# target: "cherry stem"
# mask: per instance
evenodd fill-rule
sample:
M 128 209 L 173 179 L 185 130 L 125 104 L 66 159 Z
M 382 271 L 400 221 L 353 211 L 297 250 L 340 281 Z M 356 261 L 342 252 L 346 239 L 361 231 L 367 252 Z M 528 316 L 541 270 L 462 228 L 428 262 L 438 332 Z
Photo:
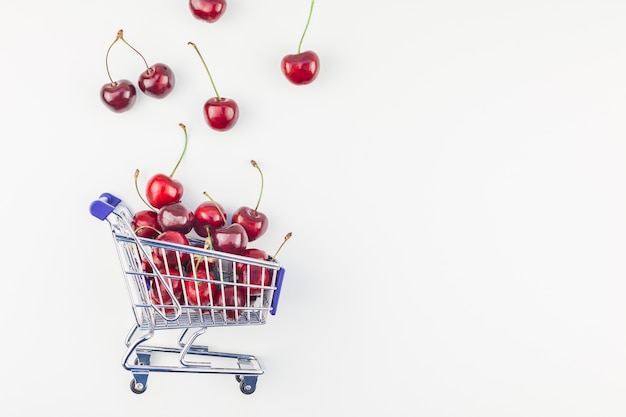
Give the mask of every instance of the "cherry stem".
M 187 132 L 186 127 L 183 123 L 179 123 L 179 126 L 183 129 L 185 142 L 183 150 L 177 163 L 173 169 L 170 175 L 170 179 L 171 178 L 173 177 L 181 162 L 186 152 L 188 143 L 188 136 Z
M 226 216 L 222 210 L 221 209 L 219 204 L 218 204 L 206 191 L 202 193 L 211 201 L 215 204 L 221 216 L 225 223 L 227 222 Z
M 292 234 L 290 231 L 285 237 L 283 241 L 275 253 L 272 259 L 276 259 L 277 256 L 280 251 L 286 242 L 291 238 Z
M 261 177 L 261 187 L 259 195 L 256 206 L 254 210 L 254 213 L 256 213 L 260 204 L 261 199 L 262 197 L 264 186 L 264 178 L 263 173 L 260 168 L 256 161 L 252 160 L 251 161 L 252 166 L 256 168 L 259 172 Z
M 205 61 L 197 47 L 195 43 L 191 42 L 188 42 L 188 45 L 192 45 L 195 50 L 204 66 L 209 78 L 215 93 L 217 100 L 221 100 L 221 98 L 218 92 L 209 69 Z
M 203 249 L 207 250 L 213 250 L 212 240 L 211 237 L 210 230 L 210 226 L 206 225 L 208 226 L 205 226 L 206 233 L 207 231 L 207 236 L 204 243 L 203 248 Z M 198 266 L 199 268 L 200 263 L 205 257 L 201 256 L 197 256 L 196 255 L 197 259 L 195 266 L 197 272 Z M 210 258 L 213 259 L 215 258 Z
M 119 30 L 118 32 L 117 39 L 121 40 L 123 42 L 140 56 L 144 63 L 148 71 L 151 72 L 151 70 L 146 60 L 142 54 L 135 48 L 129 43 L 126 40 L 123 36 L 123 30 Z
M 156 209 L 147 202 L 142 195 L 138 187 L 138 183 L 139 169 L 136 169 L 134 174 L 134 178 L 135 188 L 140 198 L 151 210 L 156 212 Z
M 311 3 L 309 13 L 304 30 L 298 46 L 297 53 L 299 54 L 301 51 L 302 44 L 309 25 L 311 18 L 314 6 L 315 0 L 311 0 Z
M 135 235 L 139 230 L 146 229 L 150 229 L 154 231 L 158 234 L 160 235 L 163 232 L 151 226 L 145 225 L 144 226 L 140 226 L 135 229 Z
M 107 50 L 106 56 L 105 59 L 105 65 L 107 73 L 108 76 L 110 81 L 113 86 L 117 84 L 116 83 L 113 79 L 110 73 L 108 62 L 109 55 L 112 48 L 115 43 L 122 38 L 123 31 L 119 30 L 115 39 L 110 45 Z

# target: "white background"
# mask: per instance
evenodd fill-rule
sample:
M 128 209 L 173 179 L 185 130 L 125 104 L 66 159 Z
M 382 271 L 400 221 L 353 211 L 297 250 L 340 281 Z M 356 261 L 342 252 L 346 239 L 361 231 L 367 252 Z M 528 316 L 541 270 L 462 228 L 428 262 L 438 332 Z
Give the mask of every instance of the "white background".
M 616 0 L 438 1 L 317 1 L 303 47 L 317 52 L 322 63 L 318 79 L 307 87 L 290 85 L 280 71 L 280 59 L 297 48 L 309 8 L 308 0 L 230 1 L 225 15 L 213 25 L 194 20 L 184 0 L 8 2 L 0 6 L 2 170 L 3 276 L 0 414 L 37 417 L 54 411 L 65 416 L 277 415 L 281 416 L 372 415 L 445 417 L 494 416 L 626 416 L 626 280 L 626 76 L 626 2 Z M 155 173 L 171 171 L 182 149 L 181 122 L 188 127 L 189 148 L 175 176 L 185 185 L 184 203 L 198 204 L 206 190 L 228 210 L 256 203 L 260 178 L 248 161 L 256 159 L 266 176 L 261 208 L 270 218 L 270 230 L 256 245 L 274 252 L 288 231 L 294 234 L 279 257 L 287 272 L 278 314 L 257 328 L 215 329 L 202 336 L 212 348 L 259 355 L 266 369 L 253 396 L 242 395 L 232 375 L 150 374 L 148 391 L 138 396 L 129 390 L 130 374 L 122 368 L 123 342 L 133 318 L 107 225 L 88 215 L 88 204 L 103 192 L 118 194 L 134 209 L 144 208 L 134 189 L 133 171 L 140 169 L 139 184 Z M 110 113 L 99 100 L 99 88 L 108 81 L 104 55 L 119 28 L 148 61 L 170 64 L 178 78 L 174 92 L 161 102 L 139 94 L 135 107 L 125 114 Z M 218 133 L 205 126 L 200 107 L 214 93 L 203 65 L 187 41 L 195 42 L 205 57 L 221 95 L 235 99 L 240 107 L 240 120 L 230 132 Z M 140 57 L 120 44 L 110 54 L 112 76 L 135 80 L 144 67 Z

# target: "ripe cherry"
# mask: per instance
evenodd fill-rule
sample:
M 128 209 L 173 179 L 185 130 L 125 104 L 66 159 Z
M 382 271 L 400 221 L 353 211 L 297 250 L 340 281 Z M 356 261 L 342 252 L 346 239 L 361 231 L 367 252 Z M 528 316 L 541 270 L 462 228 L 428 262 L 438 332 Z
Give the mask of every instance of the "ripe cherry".
M 121 113 L 130 110 L 134 105 L 136 101 L 136 88 L 129 80 L 125 79 L 114 81 L 109 70 L 109 55 L 113 46 L 121 37 L 121 31 L 119 31 L 115 40 L 108 47 L 105 59 L 105 65 L 108 77 L 110 82 L 103 85 L 100 90 L 100 95 L 101 99 L 108 108 L 114 112 Z
M 157 214 L 157 219 L 160 229 L 164 231 L 173 230 L 186 234 L 190 232 L 193 227 L 194 213 L 187 208 L 184 204 L 180 202 L 168 204 L 160 208 Z
M 205 192 L 204 194 L 211 200 L 205 201 L 199 204 L 194 212 L 193 230 L 200 236 L 206 238 L 208 235 L 208 229 L 221 227 L 226 224 L 226 220 L 223 208 L 220 204 L 211 199 L 211 197 Z
M 224 13 L 227 5 L 225 0 L 189 0 L 189 6 L 192 13 L 197 19 L 205 21 L 209 23 L 213 23 L 219 19 Z
M 266 215 L 258 210 L 259 205 L 262 197 L 264 185 L 264 180 L 263 173 L 256 161 L 252 160 L 251 162 L 252 166 L 256 168 L 260 174 L 261 178 L 261 186 L 259 195 L 256 206 L 253 208 L 246 206 L 240 207 L 233 212 L 232 219 L 232 223 L 239 223 L 246 231 L 249 242 L 251 242 L 257 239 L 265 233 L 268 229 L 269 221 Z
M 232 128 L 237 122 L 239 115 L 239 109 L 237 103 L 232 99 L 220 96 L 218 92 L 210 72 L 206 63 L 194 42 L 187 42 L 195 49 L 203 64 L 208 75 L 216 96 L 208 99 L 203 106 L 203 113 L 206 123 L 213 129 L 219 131 L 226 131 Z
M 282 58 L 281 67 L 283 73 L 289 81 L 296 85 L 305 85 L 314 81 L 319 73 L 320 63 L 318 55 L 314 52 L 310 50 L 305 51 L 301 51 L 302 43 L 309 25 L 313 10 L 315 0 L 311 0 L 309 15 L 296 53 L 286 55 Z
M 263 290 L 270 286 L 273 274 L 271 270 L 264 267 L 242 263 L 237 263 L 236 266 L 237 278 L 237 282 L 239 282 L 250 285 L 249 290 L 250 295 L 258 295 L 262 294 Z M 263 250 L 256 248 L 247 248 L 241 255 L 246 257 L 268 261 L 275 260 L 278 253 L 286 242 L 287 240 L 291 238 L 292 233 L 290 232 L 285 237 L 282 243 L 272 258 Z
M 179 126 L 183 129 L 185 141 L 183 150 L 175 166 L 169 176 L 161 173 L 153 175 L 148 181 L 146 185 L 146 198 L 152 207 L 159 209 L 167 205 L 179 202 L 182 198 L 184 190 L 182 183 L 173 178 L 175 173 L 181 162 L 186 152 L 188 141 L 186 126 L 180 122 Z

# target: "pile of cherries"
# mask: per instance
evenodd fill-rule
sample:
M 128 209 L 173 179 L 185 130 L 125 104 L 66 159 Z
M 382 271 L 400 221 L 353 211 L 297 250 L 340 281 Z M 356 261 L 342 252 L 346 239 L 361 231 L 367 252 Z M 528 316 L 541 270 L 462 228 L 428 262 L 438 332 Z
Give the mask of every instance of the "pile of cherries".
M 130 225 L 138 237 L 212 250 L 267 261 L 274 260 L 278 252 L 272 256 L 262 249 L 248 247 L 249 243 L 263 236 L 268 228 L 268 217 L 258 210 L 263 188 L 263 173 L 255 160 L 250 161 L 261 175 L 261 191 L 256 207 L 242 206 L 233 211 L 229 223 L 223 207 L 204 191 L 207 199 L 191 210 L 182 202 L 184 187 L 174 176 L 187 147 L 187 133 L 185 125 L 181 123 L 185 136 L 185 147 L 178 162 L 170 174 L 158 173 L 149 178 L 145 187 L 145 200 L 141 194 L 137 185 L 139 170 L 135 170 L 135 185 L 140 197 L 150 208 L 135 212 Z M 219 285 L 224 273 L 219 271 L 217 259 L 206 256 L 197 256 L 179 251 L 154 249 L 150 261 L 142 258 L 142 266 L 145 272 L 155 273 L 154 268 L 163 276 L 168 276 L 167 280 L 151 279 L 150 292 L 154 305 L 173 305 L 173 295 L 181 305 L 232 307 L 250 307 L 249 297 L 255 298 L 262 294 L 264 287 L 271 285 L 272 271 L 263 267 L 236 262 L 235 271 L 230 271 L 233 282 L 245 285 Z M 227 310 L 227 318 L 237 320 L 241 313 L 237 308 Z M 163 288 L 163 282 L 167 282 L 168 288 Z M 291 237 L 289 232 L 284 242 Z M 179 275 L 182 279 L 171 279 Z M 165 309 L 166 314 L 173 309 Z

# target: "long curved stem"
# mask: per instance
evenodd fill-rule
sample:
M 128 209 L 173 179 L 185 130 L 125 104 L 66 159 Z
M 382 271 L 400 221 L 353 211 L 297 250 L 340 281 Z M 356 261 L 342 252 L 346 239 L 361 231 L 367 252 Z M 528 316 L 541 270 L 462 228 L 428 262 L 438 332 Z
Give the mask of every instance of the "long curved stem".
M 135 48 L 129 43 L 126 40 L 123 36 L 123 30 L 119 30 L 118 33 L 118 38 L 139 55 L 143 61 L 148 71 L 150 71 L 150 68 L 146 60 L 142 54 Z
M 122 35 L 123 31 L 119 30 L 115 39 L 109 46 L 106 53 L 105 60 L 105 65 L 108 77 L 111 82 L 112 85 L 115 85 L 116 83 L 113 79 L 110 73 L 108 62 L 109 55 L 112 48 L 115 43 L 122 38 Z
M 261 186 L 259 196 L 254 211 L 256 213 L 260 204 L 263 192 L 264 186 L 264 178 L 263 173 L 256 161 L 252 160 L 251 159 L 251 163 L 253 167 L 257 168 L 260 174 L 261 178 Z
M 135 188 L 140 198 L 151 210 L 156 212 L 156 209 L 147 202 L 144 198 L 138 187 L 138 182 L 137 182 L 139 174 L 139 169 L 136 169 L 134 174 L 134 178 Z
M 297 53 L 299 54 L 301 51 L 302 44 L 306 33 L 310 22 L 314 6 L 315 0 L 311 0 L 311 3 L 309 13 L 304 30 L 302 35 L 298 46 Z
M 188 141 L 188 136 L 187 132 L 186 127 L 183 123 L 179 123 L 179 126 L 183 129 L 184 133 L 185 142 L 183 150 L 177 163 L 173 169 L 170 175 L 170 178 L 174 176 L 175 172 L 180 164 L 186 152 Z
M 213 88 L 216 95 L 217 101 L 221 100 L 221 98 L 218 92 L 208 67 L 204 59 L 198 49 L 195 43 L 191 42 L 188 42 L 188 45 L 192 45 L 196 52 L 200 58 L 200 59 L 203 64 L 208 75 Z

